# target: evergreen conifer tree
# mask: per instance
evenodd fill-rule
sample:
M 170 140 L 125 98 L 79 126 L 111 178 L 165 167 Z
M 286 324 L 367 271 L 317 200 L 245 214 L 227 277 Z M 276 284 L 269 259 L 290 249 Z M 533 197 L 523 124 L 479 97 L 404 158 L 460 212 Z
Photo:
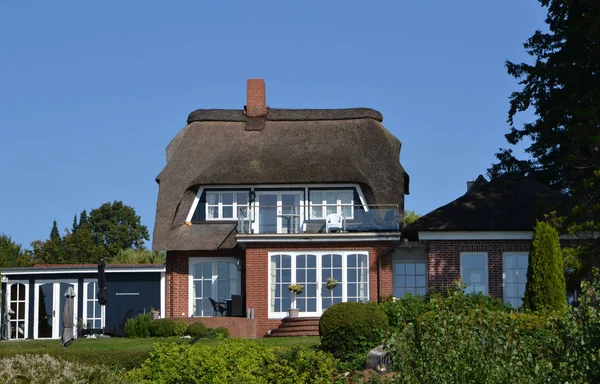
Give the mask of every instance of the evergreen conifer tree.
M 566 299 L 566 289 L 564 264 L 557 231 L 549 224 L 545 222 L 537 222 L 534 231 L 529 256 L 529 263 L 527 273 L 527 281 L 524 299 L 524 308 L 534 311 L 547 310 L 553 310 L 560 311 L 565 309 L 567 304 Z

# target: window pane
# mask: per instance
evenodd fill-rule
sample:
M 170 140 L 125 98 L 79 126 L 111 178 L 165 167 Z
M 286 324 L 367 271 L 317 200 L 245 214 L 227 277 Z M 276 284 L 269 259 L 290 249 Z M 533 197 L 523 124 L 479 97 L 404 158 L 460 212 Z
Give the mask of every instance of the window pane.
M 332 255 L 324 255 L 322 258 L 322 267 L 325 268 L 329 268 L 331 267 L 331 263 Z
M 411 263 L 407 263 L 406 266 L 406 273 L 407 275 L 411 274 L 414 275 L 415 273 L 415 264 Z
M 101 308 L 100 304 L 96 301 L 94 301 L 95 312 L 94 313 L 94 317 L 100 318 L 101 316 Z
M 207 210 L 207 218 L 210 219 L 218 218 L 219 217 L 218 212 L 218 206 L 209 206 Z
M 232 205 L 233 203 L 233 193 L 229 192 L 223 192 L 225 193 L 221 193 L 221 201 L 223 205 Z
M 416 276 L 416 286 L 419 287 L 424 287 L 426 286 L 426 282 L 425 276 Z
M 203 275 L 202 275 L 204 279 L 212 279 L 212 262 L 204 262 L 202 263 L 203 269 Z
M 289 255 L 282 255 L 282 267 L 285 268 L 291 268 L 291 256 Z
M 414 287 L 415 285 L 415 276 L 413 275 L 414 276 L 407 275 L 406 278 L 406 286 L 409 287 Z
M 231 206 L 224 206 L 222 208 L 222 212 L 223 214 L 222 218 L 233 218 L 233 207 Z
M 340 200 L 342 204 L 352 204 L 353 202 L 353 192 L 351 191 L 340 191 L 339 194 Z
M 306 255 L 298 255 L 296 258 L 296 268 L 305 268 L 306 264 Z
M 248 203 L 248 196 L 249 196 L 247 192 L 240 192 L 242 193 L 237 193 L 237 197 L 236 195 L 238 205 L 247 205 Z
M 211 192 L 207 192 L 206 198 L 207 204 L 212 205 L 214 205 L 218 204 L 218 194 L 216 193 Z
M 426 270 L 425 263 L 417 263 L 416 266 L 416 274 L 426 274 Z
M 93 306 L 94 302 L 92 301 L 88 301 L 87 304 L 87 316 L 88 318 L 92 318 L 94 317 Z
M 342 266 L 342 255 L 338 254 L 334 254 L 333 257 L 333 267 L 336 268 L 341 268 Z
M 350 218 L 353 217 L 353 207 L 351 206 L 344 206 L 343 205 L 341 214 L 346 218 Z
M 518 257 L 517 268 L 518 266 L 518 268 L 527 270 L 528 266 L 528 255 L 522 255 Z

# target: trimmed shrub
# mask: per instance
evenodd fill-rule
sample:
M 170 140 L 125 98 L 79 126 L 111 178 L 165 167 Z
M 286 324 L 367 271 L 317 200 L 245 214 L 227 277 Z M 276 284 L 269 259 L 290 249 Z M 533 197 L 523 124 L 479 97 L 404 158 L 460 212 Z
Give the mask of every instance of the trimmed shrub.
M 148 313 L 149 314 L 140 314 L 136 317 L 132 319 L 127 319 L 125 326 L 125 330 L 127 337 L 136 338 L 145 338 L 150 336 L 150 325 L 153 320 L 152 314 Z
M 37 355 L 25 354 L 0 359 L 0 377 L 3 383 L 57 384 L 70 383 L 116 383 L 123 382 L 120 376 L 107 367 L 99 366 L 88 366 L 83 364 L 55 358 L 48 355 Z
M 205 338 L 203 337 L 207 337 L 208 333 L 208 329 L 206 325 L 204 323 L 200 322 L 196 322 L 194 323 L 190 323 L 187 327 L 186 334 L 192 336 L 190 337 L 195 337 L 199 336 Z
M 527 282 L 523 301 L 525 309 L 533 311 L 565 311 L 567 307 L 565 275 L 563 260 L 557 231 L 549 224 L 545 222 L 537 222 L 534 231 L 530 250 L 527 274 Z
M 173 319 L 167 318 L 153 320 L 150 325 L 150 336 L 155 337 L 170 337 L 174 335 L 175 323 Z
M 215 329 L 215 331 L 216 337 L 220 339 L 225 339 L 230 337 L 230 333 L 228 328 L 224 327 L 219 327 Z
M 192 345 L 186 344 L 156 344 L 151 356 L 140 368 L 131 371 L 125 376 L 133 382 L 157 382 L 166 384 L 177 383 L 331 383 L 337 362 L 330 354 L 310 348 L 298 346 L 290 349 L 266 345 L 258 342 L 241 339 L 229 339 L 216 346 L 211 347 L 198 343 Z
M 188 325 L 184 320 L 180 319 L 175 321 L 174 322 L 174 335 L 178 337 L 181 337 L 185 335 L 188 327 Z
M 325 311 L 319 320 L 319 331 L 322 349 L 329 352 L 337 358 L 349 363 L 350 367 L 359 368 L 364 364 L 367 352 L 371 349 L 382 343 L 383 334 L 388 328 L 388 319 L 384 311 L 375 303 L 346 302 L 336 304 Z

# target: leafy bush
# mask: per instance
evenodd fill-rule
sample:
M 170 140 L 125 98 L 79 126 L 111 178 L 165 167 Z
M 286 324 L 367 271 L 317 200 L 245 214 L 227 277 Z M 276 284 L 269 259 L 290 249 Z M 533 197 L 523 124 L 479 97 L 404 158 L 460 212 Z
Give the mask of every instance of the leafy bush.
M 220 339 L 225 339 L 230 337 L 230 333 L 228 328 L 223 327 L 219 327 L 215 329 L 215 331 L 216 337 Z
M 169 337 L 174 335 L 175 321 L 169 318 L 162 318 L 164 319 L 159 319 L 151 321 L 149 332 L 150 330 L 150 336 L 155 337 Z
M 207 337 L 208 333 L 208 329 L 206 325 L 204 323 L 200 322 L 196 322 L 194 323 L 190 323 L 187 327 L 186 334 L 191 336 L 192 337 L 196 337 L 198 336 L 203 337 Z
M 508 382 L 523 383 L 595 383 L 600 382 L 600 321 L 599 309 L 600 279 L 595 279 L 593 284 L 583 283 L 579 307 L 570 309 L 567 314 L 556 312 L 543 314 L 513 313 L 481 307 L 458 310 L 457 303 L 463 301 L 463 291 L 455 290 L 446 296 L 435 295 L 430 298 L 431 310 L 422 316 L 417 316 L 415 320 L 393 330 L 386 342 L 392 361 L 392 369 L 398 371 L 398 383 L 504 383 Z
M 127 319 L 125 326 L 125 330 L 127 337 L 136 338 L 144 338 L 150 336 L 150 325 L 153 320 L 152 314 L 148 313 L 149 314 L 140 314 L 136 317 L 132 319 Z
M 116 383 L 123 382 L 120 376 L 107 367 L 99 366 L 90 366 L 61 359 L 58 359 L 49 355 L 37 355 L 25 354 L 0 359 L 0 377 L 3 383 L 58 384 L 69 383 Z
M 413 323 L 417 318 L 433 310 L 432 299 L 436 299 L 440 297 L 445 297 L 452 296 L 452 300 L 448 301 L 449 309 L 455 312 L 467 312 L 474 309 L 484 309 L 508 313 L 511 312 L 511 307 L 504 303 L 502 299 L 480 293 L 474 294 L 464 294 L 464 287 L 460 281 L 456 281 L 454 285 L 448 288 L 443 294 L 439 292 L 431 292 L 422 296 L 413 296 L 409 294 L 401 298 L 395 298 L 392 296 L 384 298 L 380 304 L 381 307 L 388 317 L 391 328 L 395 328 L 406 323 Z
M 350 367 L 359 368 L 365 361 L 367 352 L 382 342 L 384 332 L 388 327 L 388 319 L 385 313 L 376 303 L 348 302 L 336 304 L 325 311 L 319 320 L 319 332 L 323 350 L 330 352 L 337 358 L 349 363 Z
M 188 326 L 188 325 L 185 321 L 185 320 L 180 319 L 175 321 L 174 322 L 174 332 L 175 336 L 180 337 L 184 336 L 186 333 Z
M 229 339 L 214 347 L 210 347 L 200 344 L 156 344 L 150 358 L 139 368 L 129 372 L 126 377 L 134 382 L 148 383 L 153 382 L 168 383 L 231 383 L 235 382 L 256 383 L 331 383 L 337 361 L 330 354 L 305 347 L 297 347 L 290 349 L 265 345 L 257 342 L 241 339 Z
M 525 308 L 534 311 L 546 310 L 565 311 L 567 307 L 565 274 L 562 254 L 557 231 L 547 223 L 543 222 L 537 222 L 533 235 L 529 258 L 529 263 L 527 273 L 527 282 L 523 302 Z

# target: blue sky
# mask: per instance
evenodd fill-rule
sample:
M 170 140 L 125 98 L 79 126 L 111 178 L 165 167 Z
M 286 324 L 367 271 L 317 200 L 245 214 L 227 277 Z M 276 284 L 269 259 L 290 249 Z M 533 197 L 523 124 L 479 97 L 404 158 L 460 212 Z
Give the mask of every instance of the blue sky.
M 165 146 L 185 124 L 188 113 L 197 108 L 243 108 L 247 78 L 265 78 L 268 106 L 279 108 L 328 108 L 371 107 L 383 113 L 385 126 L 403 142 L 401 161 L 411 177 L 411 194 L 406 199 L 406 208 L 424 214 L 462 195 L 468 181 L 485 172 L 498 148 L 506 146 L 508 96 L 519 84 L 505 73 L 504 60 L 529 60 L 521 44 L 538 28 L 542 28 L 545 13 L 536 0 L 388 1 L 367 2 L 349 1 L 255 1 L 251 2 L 151 1 L 36 1 L 2 0 L 0 10 L 0 230 L 28 248 L 32 240 L 47 238 L 55 218 L 61 230 L 70 228 L 74 214 L 97 207 L 106 201 L 121 200 L 135 209 L 152 232 L 158 188 L 154 179 L 165 165 Z

